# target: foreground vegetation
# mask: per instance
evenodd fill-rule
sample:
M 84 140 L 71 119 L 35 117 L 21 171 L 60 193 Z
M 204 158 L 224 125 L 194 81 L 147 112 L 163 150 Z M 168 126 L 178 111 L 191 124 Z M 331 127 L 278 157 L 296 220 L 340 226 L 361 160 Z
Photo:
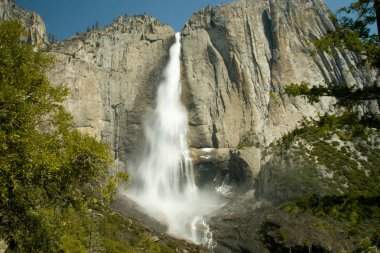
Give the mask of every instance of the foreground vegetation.
M 130 219 L 124 217 L 107 208 L 99 209 L 92 209 L 84 213 L 71 208 L 67 208 L 58 214 L 48 210 L 44 213 L 43 221 L 49 224 L 49 229 L 60 242 L 60 248 L 58 251 L 50 249 L 53 252 L 71 252 L 83 253 L 90 252 L 107 253 L 105 252 L 120 253 L 160 252 L 164 253 L 187 252 L 206 252 L 207 250 L 187 242 L 175 239 L 165 235 L 157 235 L 147 229 L 138 223 Z M 27 251 L 23 250 L 16 250 L 16 252 L 47 252 L 46 250 Z
M 87 135 L 82 134 L 74 129 L 71 117 L 60 104 L 67 93 L 65 88 L 51 86 L 44 71 L 52 65 L 54 60 L 39 52 L 34 52 L 31 46 L 25 42 L 26 35 L 20 22 L 0 22 L 0 183 L 0 237 L 6 241 L 10 250 L 18 252 L 56 252 L 65 248 L 70 238 L 66 224 L 72 219 L 78 222 L 89 220 L 91 213 L 87 210 L 106 206 L 116 189 L 117 180 L 127 178 L 122 175 L 115 175 L 111 173 L 112 160 L 108 146 Z
M 113 161 L 108 145 L 98 142 L 92 137 L 83 134 L 75 129 L 71 117 L 65 110 L 61 104 L 68 91 L 63 87 L 52 87 L 44 73 L 55 61 L 42 52 L 34 52 L 26 41 L 27 35 L 19 22 L 0 22 L 0 183 L 0 244 L 7 244 L 7 252 L 123 252 L 207 252 L 207 250 L 187 242 L 150 231 L 139 224 L 112 211 L 110 205 L 116 192 L 118 183 L 129 179 L 126 174 L 113 172 Z

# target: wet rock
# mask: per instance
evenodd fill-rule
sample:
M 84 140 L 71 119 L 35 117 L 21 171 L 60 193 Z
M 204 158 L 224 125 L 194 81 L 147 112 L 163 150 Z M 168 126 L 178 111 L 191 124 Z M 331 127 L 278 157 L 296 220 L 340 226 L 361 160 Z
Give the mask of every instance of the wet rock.
M 202 149 L 191 149 L 197 185 L 201 188 L 213 189 L 218 191 L 224 196 L 229 198 L 234 195 L 238 195 L 244 193 L 253 187 L 254 181 L 260 167 L 260 150 L 257 148 L 246 148 L 238 149 L 220 148 L 218 149 L 208 148 Z
M 265 244 L 261 241 L 259 234 L 257 232 L 261 224 L 271 207 L 270 203 L 263 201 L 258 201 L 254 196 L 254 192 L 250 191 L 234 200 L 229 203 L 219 211 L 210 221 L 210 228 L 213 233 L 213 237 L 216 243 L 216 246 L 213 251 L 217 253 L 232 252 L 269 252 L 266 248 Z

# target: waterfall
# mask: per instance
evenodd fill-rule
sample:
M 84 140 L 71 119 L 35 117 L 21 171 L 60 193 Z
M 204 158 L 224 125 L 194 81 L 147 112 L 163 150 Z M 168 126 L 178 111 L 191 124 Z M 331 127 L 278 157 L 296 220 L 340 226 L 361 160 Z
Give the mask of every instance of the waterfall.
M 134 200 L 151 216 L 167 224 L 169 233 L 175 234 L 198 243 L 210 244 L 212 235 L 203 217 L 215 209 L 214 198 L 198 189 L 195 183 L 191 156 L 188 148 L 187 139 L 188 124 L 187 111 L 181 103 L 180 66 L 180 55 L 181 49 L 180 34 L 176 33 L 175 42 L 171 47 L 169 61 L 163 73 L 163 80 L 160 84 L 157 93 L 155 110 L 143 123 L 146 141 L 145 147 L 139 160 L 131 170 L 132 181 L 125 194 Z

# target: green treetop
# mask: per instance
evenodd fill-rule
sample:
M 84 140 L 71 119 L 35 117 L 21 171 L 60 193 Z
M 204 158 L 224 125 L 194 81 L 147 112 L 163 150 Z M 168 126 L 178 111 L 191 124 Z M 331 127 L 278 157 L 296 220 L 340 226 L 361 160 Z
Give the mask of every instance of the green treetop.
M 26 35 L 20 22 L 0 22 L 0 209 L 0 237 L 8 242 L 9 248 L 22 252 L 56 252 L 62 248 L 59 218 L 69 209 L 86 214 L 89 208 L 106 203 L 110 198 L 116 187 L 115 178 L 108 172 L 112 161 L 107 145 L 98 142 L 93 138 L 87 135 L 83 135 L 73 128 L 71 117 L 60 104 L 68 91 L 61 87 L 55 88 L 51 86 L 45 74 L 46 69 L 54 62 L 51 58 L 40 52 L 34 52 L 31 46 L 21 40 Z

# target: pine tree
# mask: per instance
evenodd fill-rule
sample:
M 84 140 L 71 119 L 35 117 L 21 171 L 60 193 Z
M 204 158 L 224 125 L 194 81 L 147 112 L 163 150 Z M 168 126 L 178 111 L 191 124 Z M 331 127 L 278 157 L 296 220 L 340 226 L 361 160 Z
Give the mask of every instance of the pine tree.
M 48 39 L 49 43 L 53 43 L 57 42 L 57 41 L 54 34 L 52 33 L 48 33 Z
M 67 210 L 72 210 L 86 217 L 88 208 L 108 203 L 116 187 L 116 178 L 109 173 L 111 162 L 110 153 L 107 145 L 97 142 L 94 138 L 80 133 L 73 128 L 71 117 L 60 104 L 68 91 L 63 87 L 53 88 L 45 75 L 45 70 L 52 65 L 53 60 L 40 52 L 34 52 L 31 47 L 20 39 L 25 33 L 21 23 L 12 21 L 0 23 L 0 183 L 0 237 L 7 241 L 10 249 L 14 249 L 18 252 L 58 252 L 61 247 L 63 238 L 61 217 L 65 217 Z

